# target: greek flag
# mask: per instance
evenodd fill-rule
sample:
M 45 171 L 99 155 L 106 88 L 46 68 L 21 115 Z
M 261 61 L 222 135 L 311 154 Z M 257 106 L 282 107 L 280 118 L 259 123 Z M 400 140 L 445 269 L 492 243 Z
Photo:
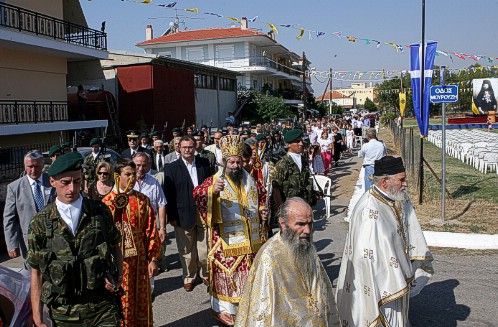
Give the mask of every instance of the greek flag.
M 428 42 L 425 47 L 424 74 L 424 78 L 423 87 L 421 84 L 422 49 L 419 43 L 410 45 L 410 51 L 411 71 L 410 69 L 412 91 L 413 107 L 418 124 L 421 136 L 425 137 L 428 133 L 429 113 L 429 109 L 430 87 L 432 83 L 433 66 L 436 53 L 437 42 Z M 421 87 L 425 88 L 424 89 L 422 109 L 420 106 Z

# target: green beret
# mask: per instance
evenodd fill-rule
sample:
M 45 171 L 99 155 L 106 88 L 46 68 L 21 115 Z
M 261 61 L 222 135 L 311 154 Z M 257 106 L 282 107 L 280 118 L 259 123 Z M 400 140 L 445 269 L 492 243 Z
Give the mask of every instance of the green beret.
M 284 139 L 285 143 L 291 143 L 298 139 L 301 139 L 303 134 L 302 130 L 300 129 L 290 129 L 286 131 L 284 135 Z
M 150 133 L 150 137 L 155 137 L 159 136 L 159 135 L 158 131 L 153 131 Z
M 256 141 L 266 140 L 264 139 L 266 139 L 266 135 L 262 133 L 258 134 L 256 136 Z
M 101 139 L 99 138 L 92 138 L 90 141 L 90 146 L 96 145 L 100 145 L 98 146 L 102 145 Z
M 58 157 L 56 160 L 55 160 L 47 171 L 47 174 L 51 177 L 56 176 L 62 173 L 69 171 L 73 171 L 80 170 L 82 166 L 83 162 L 83 158 L 81 154 L 77 152 L 71 152 Z
M 62 150 L 61 146 L 58 145 L 54 145 L 49 148 L 48 156 L 51 157 L 58 153 L 59 154 L 63 153 L 62 152 Z

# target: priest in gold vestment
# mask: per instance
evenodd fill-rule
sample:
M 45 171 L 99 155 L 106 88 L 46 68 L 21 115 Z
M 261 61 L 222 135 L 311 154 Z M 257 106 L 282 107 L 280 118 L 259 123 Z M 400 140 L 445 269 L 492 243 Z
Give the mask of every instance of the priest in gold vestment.
M 387 156 L 375 161 L 374 172 L 374 186 L 360 198 L 353 211 L 342 259 L 337 286 L 337 305 L 342 326 L 362 326 L 371 327 L 380 326 L 403 327 L 410 325 L 408 318 L 409 297 L 419 293 L 433 273 L 432 264 L 432 256 L 427 247 L 425 239 L 415 214 L 414 209 L 405 192 L 406 184 L 406 172 L 401 158 Z
M 193 194 L 201 219 L 206 225 L 207 230 L 208 252 L 209 289 L 214 317 L 228 327 L 233 325 L 239 301 L 255 255 L 263 243 L 262 228 L 267 218 L 267 211 L 264 206 L 266 195 L 261 184 L 256 181 L 243 168 L 242 154 L 244 149 L 244 142 L 239 136 L 231 135 L 221 138 L 220 143 L 224 165 L 213 177 L 208 178 L 200 185 L 194 189 Z
M 279 215 L 280 233 L 276 234 L 263 245 L 255 259 L 244 292 L 236 319 L 235 326 L 240 327 L 261 327 L 265 326 L 286 327 L 314 327 L 339 326 L 338 317 L 332 289 L 332 285 L 322 265 L 312 242 L 312 233 L 313 215 L 311 207 L 302 198 L 294 197 L 286 200 L 280 209 Z

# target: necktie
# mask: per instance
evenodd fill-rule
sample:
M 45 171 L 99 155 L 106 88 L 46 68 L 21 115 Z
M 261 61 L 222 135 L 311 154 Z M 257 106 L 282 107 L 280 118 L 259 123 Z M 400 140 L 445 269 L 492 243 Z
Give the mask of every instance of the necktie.
M 159 171 L 162 170 L 163 164 L 162 158 L 162 154 L 158 154 L 158 169 Z
M 34 198 L 37 212 L 38 212 L 43 209 L 44 205 L 44 199 L 41 188 L 40 182 L 37 179 L 35 186 Z

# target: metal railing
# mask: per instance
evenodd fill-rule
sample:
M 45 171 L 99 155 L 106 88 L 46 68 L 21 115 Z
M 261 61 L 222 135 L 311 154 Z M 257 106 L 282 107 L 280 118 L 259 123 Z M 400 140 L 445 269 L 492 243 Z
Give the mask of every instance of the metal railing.
M 68 121 L 68 107 L 67 102 L 63 101 L 10 101 L 0 100 L 0 124 L 9 124 L 32 123 L 46 122 L 63 121 Z
M 41 144 L 23 145 L 19 146 L 5 147 L 0 147 L 0 182 L 7 181 L 12 181 L 20 176 L 24 169 L 24 157 L 27 152 L 31 150 L 39 150 L 42 152 L 48 151 L 48 149 L 54 144 L 50 143 L 43 143 Z
M 0 26 L 11 28 L 20 31 L 28 32 L 47 37 L 86 47 L 94 48 L 100 50 L 107 50 L 107 37 L 106 33 L 79 25 L 53 17 L 19 7 L 4 3 L 0 3 Z

